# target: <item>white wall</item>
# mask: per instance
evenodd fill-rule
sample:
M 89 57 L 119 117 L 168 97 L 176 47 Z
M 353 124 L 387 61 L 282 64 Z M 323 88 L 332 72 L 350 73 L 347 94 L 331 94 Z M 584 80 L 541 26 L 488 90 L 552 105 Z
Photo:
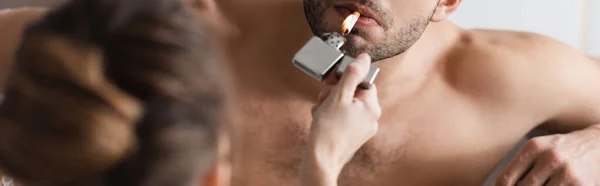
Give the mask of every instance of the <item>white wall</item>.
M 450 19 L 462 26 L 466 28 L 479 28 L 516 30 L 534 32 L 546 35 L 555 38 L 583 51 L 600 56 L 600 0 L 504 0 L 500 1 L 496 0 L 464 0 L 462 4 L 457 11 Z
M 600 57 L 600 0 L 588 0 L 587 5 L 588 5 L 586 13 L 588 15 L 586 23 L 587 29 L 585 44 L 587 52 L 597 57 Z

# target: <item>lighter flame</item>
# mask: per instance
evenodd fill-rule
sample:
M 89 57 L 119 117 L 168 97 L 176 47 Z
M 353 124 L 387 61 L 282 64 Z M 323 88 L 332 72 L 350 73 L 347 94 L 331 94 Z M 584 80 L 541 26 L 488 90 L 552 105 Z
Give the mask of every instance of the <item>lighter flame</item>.
M 342 28 L 341 31 L 342 35 L 346 35 L 350 33 L 361 15 L 358 11 L 355 11 L 344 20 L 342 24 Z

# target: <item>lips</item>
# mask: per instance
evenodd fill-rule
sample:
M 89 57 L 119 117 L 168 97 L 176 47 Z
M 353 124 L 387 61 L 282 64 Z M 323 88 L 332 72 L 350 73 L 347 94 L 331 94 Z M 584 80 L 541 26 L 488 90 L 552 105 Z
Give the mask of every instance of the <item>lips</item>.
M 348 14 L 346 15 L 342 15 L 344 18 L 353 12 L 357 11 L 361 13 L 361 18 L 360 16 L 359 22 L 367 23 L 370 22 L 374 22 L 379 25 L 379 20 L 372 12 L 369 8 L 359 5 L 355 3 L 342 3 L 335 5 L 335 7 L 341 14 Z

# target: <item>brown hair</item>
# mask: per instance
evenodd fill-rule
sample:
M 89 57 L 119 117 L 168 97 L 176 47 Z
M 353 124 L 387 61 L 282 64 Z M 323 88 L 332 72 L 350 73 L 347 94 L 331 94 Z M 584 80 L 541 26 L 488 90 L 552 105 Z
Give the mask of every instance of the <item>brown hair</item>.
M 208 170 L 215 160 L 217 131 L 223 105 L 223 89 L 218 82 L 219 63 L 216 55 L 217 49 L 206 26 L 176 0 L 73 0 L 49 14 L 24 32 L 23 41 L 16 55 L 16 60 L 8 79 L 4 103 L 0 107 L 0 166 L 12 176 L 30 185 L 188 185 Z

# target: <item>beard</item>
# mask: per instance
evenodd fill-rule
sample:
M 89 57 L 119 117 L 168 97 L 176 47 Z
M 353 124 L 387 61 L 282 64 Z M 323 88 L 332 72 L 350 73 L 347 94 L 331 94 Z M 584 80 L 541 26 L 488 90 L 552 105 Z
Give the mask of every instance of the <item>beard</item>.
M 350 34 L 357 37 L 347 37 L 348 41 L 342 48 L 345 53 L 351 56 L 355 57 L 362 53 L 368 53 L 374 62 L 394 57 L 405 52 L 417 42 L 427 27 L 432 17 L 433 13 L 422 16 L 404 23 L 400 23 L 386 7 L 376 0 L 359 0 L 356 2 L 370 9 L 372 12 L 380 17 L 379 24 L 385 30 L 385 34 L 374 39 L 368 39 L 366 31 L 359 28 L 354 28 Z M 334 32 L 327 27 L 330 23 L 326 22 L 325 16 L 327 9 L 333 7 L 333 0 L 304 0 L 304 9 L 306 18 L 314 35 L 321 36 L 329 32 Z

